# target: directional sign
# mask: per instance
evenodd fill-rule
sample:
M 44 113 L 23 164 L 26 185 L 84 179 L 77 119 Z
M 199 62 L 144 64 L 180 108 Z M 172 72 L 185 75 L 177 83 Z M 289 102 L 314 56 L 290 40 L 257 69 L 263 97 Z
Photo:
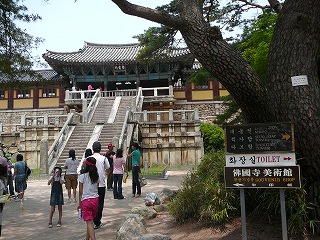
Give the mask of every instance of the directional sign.
M 241 153 L 264 152 L 294 152 L 294 143 L 293 128 L 290 123 L 275 123 L 273 124 L 262 124 L 240 125 L 227 126 L 225 130 L 226 136 L 226 151 L 229 153 Z
M 229 167 L 238 167 L 259 166 L 291 166 L 296 165 L 296 160 L 295 153 L 254 153 L 250 154 L 227 154 L 225 158 L 226 158 L 226 166 Z
M 283 166 L 281 167 L 225 167 L 225 187 L 228 188 L 301 188 L 300 170 L 299 166 Z

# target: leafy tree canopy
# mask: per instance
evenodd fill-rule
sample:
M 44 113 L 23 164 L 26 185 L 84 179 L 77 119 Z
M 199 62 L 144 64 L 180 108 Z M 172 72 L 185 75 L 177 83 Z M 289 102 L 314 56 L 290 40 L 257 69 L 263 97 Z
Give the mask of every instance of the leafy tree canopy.
M 37 37 L 34 37 L 27 33 L 16 25 L 16 21 L 33 22 L 42 18 L 36 14 L 29 14 L 26 6 L 21 3 L 24 1 L 18 0 L 2 0 L 0 3 L 0 74 L 4 77 L 11 79 L 23 74 L 31 74 L 33 62 L 39 62 L 39 60 L 32 57 L 30 53 L 32 48 L 37 48 L 40 43 L 44 40 Z

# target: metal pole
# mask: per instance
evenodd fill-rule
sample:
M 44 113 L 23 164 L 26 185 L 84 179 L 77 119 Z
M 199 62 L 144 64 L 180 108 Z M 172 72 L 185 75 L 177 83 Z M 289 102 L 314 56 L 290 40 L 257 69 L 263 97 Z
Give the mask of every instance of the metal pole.
M 285 193 L 283 188 L 278 189 L 280 190 L 280 198 L 281 212 L 282 228 L 282 230 L 283 240 L 288 240 L 287 229 L 286 213 L 285 204 Z
M 247 234 L 246 223 L 246 219 L 245 202 L 245 198 L 244 189 L 242 188 L 240 188 L 240 195 L 241 211 L 242 227 L 242 240 L 247 240 Z

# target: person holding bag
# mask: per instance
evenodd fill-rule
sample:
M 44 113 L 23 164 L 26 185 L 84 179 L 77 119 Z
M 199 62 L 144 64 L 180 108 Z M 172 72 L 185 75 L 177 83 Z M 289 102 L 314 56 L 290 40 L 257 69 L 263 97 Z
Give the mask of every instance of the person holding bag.
M 132 143 L 131 146 L 132 151 L 128 156 L 128 157 L 132 157 L 132 197 L 140 197 L 141 195 L 141 187 L 139 179 L 140 167 L 140 158 L 141 154 L 139 150 L 140 146 L 136 143 Z

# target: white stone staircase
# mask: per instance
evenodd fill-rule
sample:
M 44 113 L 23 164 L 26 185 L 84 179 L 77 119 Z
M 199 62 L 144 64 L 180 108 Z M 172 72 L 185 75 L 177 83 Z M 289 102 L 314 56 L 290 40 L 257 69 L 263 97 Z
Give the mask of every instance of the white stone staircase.
M 103 125 L 101 131 L 98 135 L 97 140 L 101 142 L 102 148 L 101 153 L 104 154 L 107 150 L 107 145 L 113 141 L 111 140 L 115 137 L 119 139 L 125 119 L 126 112 L 132 101 L 132 97 L 125 97 L 118 98 L 120 97 L 101 97 L 94 112 L 90 123 L 80 123 L 76 125 L 70 137 L 57 162 L 58 165 L 64 165 L 66 159 L 68 155 L 70 149 L 74 149 L 76 153 L 76 158 L 81 159 L 87 147 L 92 147 L 88 145 L 90 145 L 90 141 L 94 141 L 92 139 L 96 125 Z M 115 106 L 116 104 L 116 108 L 112 108 Z M 115 115 L 112 118 L 111 115 Z

